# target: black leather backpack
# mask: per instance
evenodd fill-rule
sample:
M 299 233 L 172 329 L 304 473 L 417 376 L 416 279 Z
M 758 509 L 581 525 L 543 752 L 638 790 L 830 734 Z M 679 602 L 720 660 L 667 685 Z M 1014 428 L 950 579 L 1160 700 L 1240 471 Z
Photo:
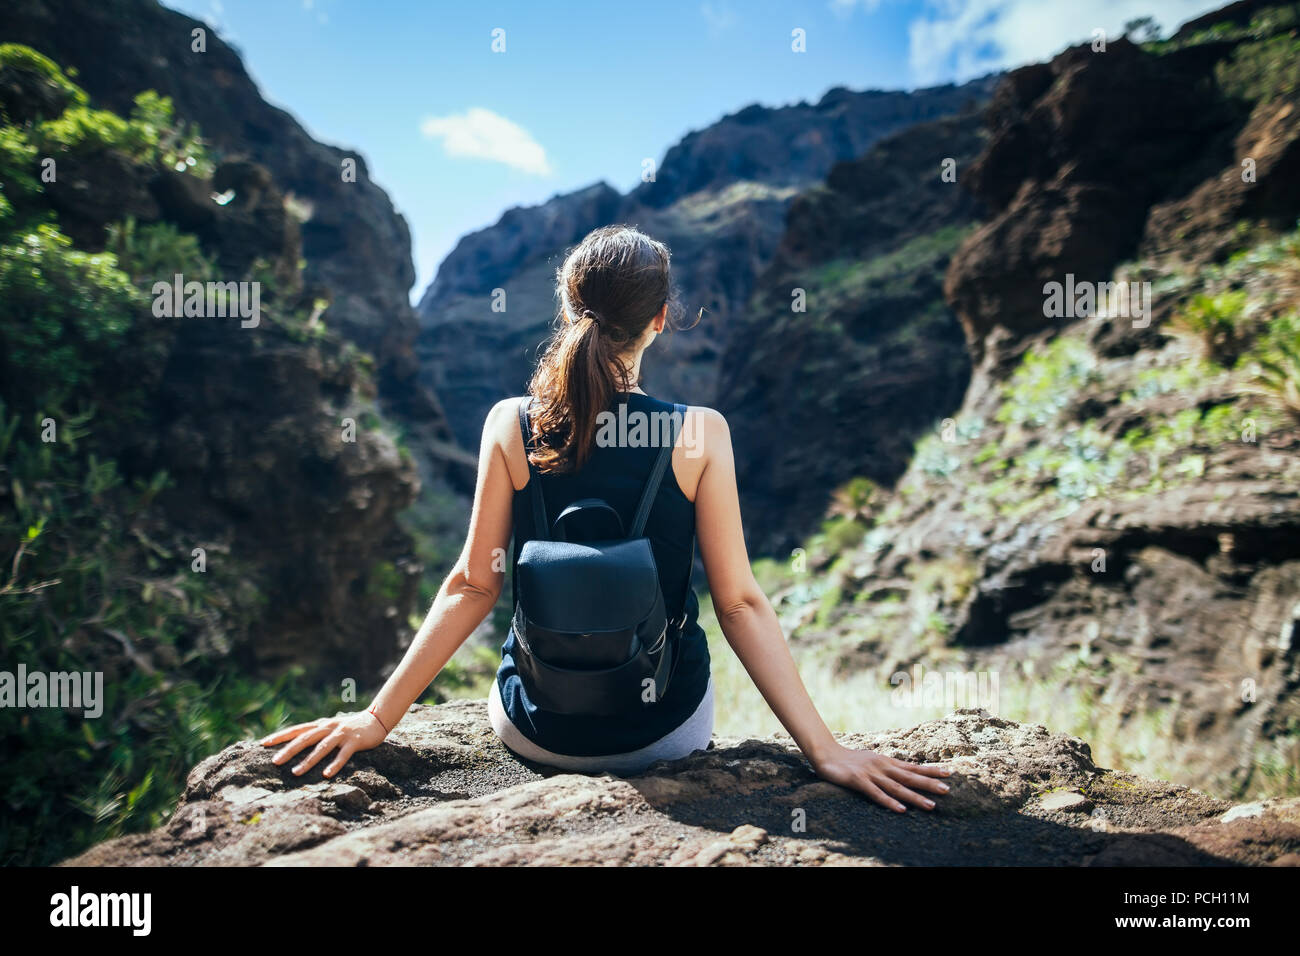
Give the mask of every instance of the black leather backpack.
M 523 542 L 515 568 L 513 631 L 517 643 L 516 665 L 525 690 L 535 706 L 555 713 L 591 715 L 634 715 L 662 700 L 668 692 L 677 654 L 677 644 L 686 619 L 685 599 L 681 616 L 669 622 L 650 540 L 644 536 L 645 525 L 685 417 L 686 407 L 677 403 L 671 417 L 671 440 L 662 448 L 648 477 L 630 530 L 625 532 L 620 514 L 602 498 L 584 498 L 570 503 L 549 525 L 537 468 L 529 461 L 532 508 L 537 537 Z M 617 528 L 616 536 L 591 535 L 592 540 L 569 541 L 565 528 L 574 525 L 587 528 Z M 526 451 L 531 444 L 526 398 L 517 412 Z

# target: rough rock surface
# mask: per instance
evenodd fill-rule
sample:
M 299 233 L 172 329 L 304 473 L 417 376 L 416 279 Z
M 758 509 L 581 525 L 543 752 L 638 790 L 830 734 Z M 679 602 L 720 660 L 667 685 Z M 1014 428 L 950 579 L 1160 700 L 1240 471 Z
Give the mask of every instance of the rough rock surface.
M 191 772 L 184 798 L 168 822 L 152 832 L 113 839 L 65 862 L 69 865 L 809 865 L 1288 865 L 1300 849 L 1300 799 L 1234 806 L 1192 790 L 1096 767 L 1084 741 L 966 709 L 909 729 L 843 737 L 844 742 L 917 761 L 945 761 L 955 772 L 938 811 L 892 813 L 843 788 L 818 780 L 788 740 L 715 740 L 711 750 L 628 777 L 558 773 L 524 765 L 505 750 L 489 729 L 483 702 L 461 701 L 433 707 L 415 706 L 382 747 L 356 756 L 338 779 L 324 782 L 317 767 L 301 781 L 269 761 L 274 750 L 246 740 L 203 761 Z
M 1135 255 L 1176 254 L 1187 262 L 1216 258 L 1241 237 L 1231 228 L 1245 219 L 1284 229 L 1293 225 L 1300 208 L 1300 194 L 1294 171 L 1300 160 L 1296 91 L 1256 103 L 1243 102 L 1216 82 L 1216 72 L 1234 53 L 1232 42 L 1206 43 L 1157 54 L 1121 39 L 1099 53 L 1082 44 L 1046 62 L 1008 73 L 987 110 L 991 142 L 972 169 L 967 184 L 994 214 L 955 256 L 944 283 L 947 298 L 963 322 L 976 363 L 990 346 L 1011 356 L 1022 350 L 1029 335 L 1054 326 L 1043 314 L 1043 284 L 1073 273 L 1079 281 L 1106 281 L 1116 266 Z M 1249 156 L 1257 163 L 1257 180 L 1243 182 L 1242 161 Z
M 1293 28 L 1260 26 L 1247 37 L 1150 50 L 1120 41 L 1101 54 L 1082 46 L 1007 75 L 987 111 L 988 146 L 964 178 L 992 215 L 954 254 L 944 285 L 972 352 L 972 374 L 962 405 L 924 438 L 889 502 L 864 517 L 861 543 L 827 551 L 811 580 L 792 573 L 774 601 L 798 643 L 835 648 L 843 672 L 874 675 L 885 688 L 894 674 L 920 663 L 934 670 L 1001 674 L 1008 699 L 1051 725 L 1073 720 L 1120 729 L 1092 737 L 1111 762 L 1173 768 L 1179 780 L 1227 796 L 1295 791 L 1300 664 L 1295 637 L 1300 619 L 1300 418 L 1258 401 L 1245 370 L 1217 371 L 1205 363 L 1204 346 L 1179 333 L 1176 321 L 1196 298 L 1240 289 L 1262 324 L 1296 309 L 1300 260 L 1267 249 L 1295 227 L 1300 177 L 1300 105 L 1294 85 L 1275 75 L 1250 98 L 1235 95 L 1222 67 L 1257 55 L 1271 28 L 1288 43 Z M 1144 324 L 1122 316 L 1046 318 L 1042 285 L 1071 273 L 1080 281 L 1151 280 L 1152 313 Z M 1199 21 L 1196 31 L 1256 13 L 1267 4 L 1237 4 Z M 829 393 L 820 378 L 806 377 L 811 403 Z M 1259 177 L 1247 183 L 1240 174 L 1245 157 L 1255 159 Z

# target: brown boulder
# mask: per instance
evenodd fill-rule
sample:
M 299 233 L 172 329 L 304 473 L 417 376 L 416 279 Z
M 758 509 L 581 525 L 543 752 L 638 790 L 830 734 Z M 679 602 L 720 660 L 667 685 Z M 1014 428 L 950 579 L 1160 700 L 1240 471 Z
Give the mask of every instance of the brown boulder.
M 492 735 L 482 701 L 462 701 L 433 707 L 414 706 L 383 746 L 356 756 L 336 780 L 323 781 L 318 767 L 301 780 L 271 763 L 272 749 L 243 741 L 202 762 L 191 774 L 185 795 L 170 821 L 152 832 L 114 839 L 66 862 L 70 865 L 813 865 L 968 864 L 1037 865 L 1286 863 L 1300 836 L 1296 799 L 1231 812 L 1231 805 L 1192 790 L 1097 768 L 1084 741 L 968 709 L 904 730 L 843 737 L 844 742 L 912 760 L 945 762 L 953 768 L 952 791 L 934 812 L 893 813 L 841 788 L 818 780 L 787 739 L 716 740 L 709 750 L 632 777 L 555 773 L 520 763 Z M 1062 790 L 1086 794 L 1092 813 L 1044 806 L 1042 796 Z

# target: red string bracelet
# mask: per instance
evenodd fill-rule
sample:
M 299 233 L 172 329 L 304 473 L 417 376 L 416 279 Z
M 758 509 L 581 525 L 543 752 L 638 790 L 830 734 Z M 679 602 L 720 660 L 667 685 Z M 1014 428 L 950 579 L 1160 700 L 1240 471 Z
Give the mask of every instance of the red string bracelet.
M 373 704 L 372 706 L 368 711 L 371 715 L 375 717 L 377 721 L 385 731 L 386 734 L 390 732 L 384 723 L 375 712 Z

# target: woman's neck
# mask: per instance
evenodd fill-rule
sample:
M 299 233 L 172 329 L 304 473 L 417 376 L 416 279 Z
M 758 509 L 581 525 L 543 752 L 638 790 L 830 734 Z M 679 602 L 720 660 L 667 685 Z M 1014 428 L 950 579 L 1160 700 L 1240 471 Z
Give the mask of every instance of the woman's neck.
M 640 378 L 641 360 L 644 349 L 640 349 L 631 362 L 625 364 L 623 370 L 628 387 L 622 391 L 631 393 L 646 394 L 640 387 Z

